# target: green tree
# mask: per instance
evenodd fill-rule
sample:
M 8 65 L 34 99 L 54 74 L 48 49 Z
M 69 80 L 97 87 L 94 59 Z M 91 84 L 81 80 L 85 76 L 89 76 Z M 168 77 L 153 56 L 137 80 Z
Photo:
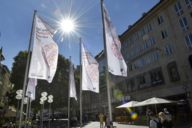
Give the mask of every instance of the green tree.
M 38 83 L 36 89 L 36 100 L 32 102 L 32 107 L 36 109 L 36 110 L 40 108 L 39 100 L 41 96 L 41 92 L 45 91 L 54 96 L 54 101 L 53 105 L 52 105 L 54 109 L 61 108 L 67 108 L 68 92 L 69 71 L 69 60 L 64 57 L 61 55 L 59 55 L 58 60 L 57 70 L 53 80 L 52 83 L 48 83 L 47 81 L 43 80 L 38 80 Z M 14 90 L 22 89 L 23 85 L 24 78 L 26 66 L 27 59 L 27 55 L 28 55 L 26 51 L 22 51 L 18 53 L 18 54 L 14 59 L 11 76 L 11 82 L 15 84 Z M 48 103 L 47 104 L 46 102 L 45 107 L 48 107 Z
M 23 87 L 24 76 L 25 72 L 27 59 L 27 55 L 28 55 L 26 51 L 22 51 L 20 52 L 19 52 L 17 56 L 14 58 L 14 62 L 13 65 L 10 79 L 11 81 L 15 86 L 14 85 L 14 90 L 22 89 Z

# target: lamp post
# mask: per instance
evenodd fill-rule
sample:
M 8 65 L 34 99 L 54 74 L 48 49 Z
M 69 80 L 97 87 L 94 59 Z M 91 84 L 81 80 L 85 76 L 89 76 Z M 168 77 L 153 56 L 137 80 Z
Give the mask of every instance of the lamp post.
M 42 91 L 40 100 L 41 108 L 41 128 L 43 128 L 43 116 L 44 104 L 47 99 L 47 92 L 43 92 Z
M 29 106 L 28 101 L 28 97 L 24 97 L 23 105 L 24 104 L 26 104 L 26 110 L 25 115 L 26 113 L 25 118 L 25 122 L 24 127 L 26 128 L 27 127 L 27 123 L 28 119 L 27 120 L 28 114 L 28 104 Z
M 53 95 L 49 95 L 48 97 L 49 109 L 49 121 L 48 128 L 50 128 L 50 118 L 51 108 L 51 104 L 53 101 Z
M 31 117 L 31 101 L 32 103 L 31 98 L 32 93 L 30 92 L 28 92 L 28 105 L 29 103 L 28 112 L 28 117 L 26 118 L 30 119 Z
M 17 102 L 17 106 L 16 119 L 17 121 L 19 109 L 19 102 L 22 98 L 23 92 L 21 89 L 16 91 L 16 96 L 15 97 L 18 101 Z

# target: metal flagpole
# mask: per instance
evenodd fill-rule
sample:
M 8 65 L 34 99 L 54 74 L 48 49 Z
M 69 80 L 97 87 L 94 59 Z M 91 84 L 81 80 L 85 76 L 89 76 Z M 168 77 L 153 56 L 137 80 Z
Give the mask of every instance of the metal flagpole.
M 31 108 L 31 97 L 29 97 L 29 104 L 28 113 L 28 117 L 27 118 L 29 123 L 30 118 Z M 27 123 L 27 125 L 28 125 L 28 124 Z
M 71 61 L 71 57 L 70 55 L 69 62 L 70 64 L 68 65 L 70 66 L 69 69 L 69 77 L 68 90 L 68 128 L 70 128 L 70 80 L 71 66 L 72 66 Z
M 30 119 L 31 115 L 31 103 L 32 101 L 30 97 L 29 99 L 29 114 L 28 118 Z
M 19 128 L 21 128 L 23 115 L 23 105 L 24 99 L 26 88 L 26 86 L 28 79 L 29 66 L 31 55 L 31 50 L 30 52 L 32 45 L 32 41 L 33 29 L 34 25 L 35 17 L 37 11 L 35 10 L 34 9 L 33 19 L 31 31 L 29 43 L 28 50 L 28 54 L 26 67 L 24 80 L 23 87 L 23 92 L 21 104 L 20 111 L 19 126 Z
M 50 120 L 51 108 L 51 103 L 49 103 L 49 120 L 48 124 L 49 122 L 49 127 L 47 128 L 50 128 Z
M 16 118 L 16 123 L 18 121 L 18 117 L 19 109 L 19 99 L 17 103 L 17 107 Z
M 79 39 L 80 43 L 80 128 L 82 128 L 82 59 L 81 55 L 82 53 L 81 52 L 82 48 L 81 50 L 82 42 L 81 38 Z
M 44 108 L 44 104 L 43 102 L 42 106 L 41 110 L 42 108 L 41 115 L 41 128 L 43 128 L 43 112 Z
M 114 121 L 112 119 L 112 114 L 111 99 L 111 90 L 109 89 L 111 89 L 109 84 L 109 80 L 108 65 L 108 59 L 107 50 L 106 46 L 107 48 L 106 43 L 105 28 L 104 20 L 103 7 L 103 0 L 100 1 L 101 5 L 101 11 L 102 17 L 103 31 L 104 46 L 104 51 L 106 59 L 107 64 L 106 67 L 105 76 L 107 77 L 105 77 L 107 85 L 107 90 L 108 102 L 108 106 L 109 116 L 110 122 Z
M 27 102 L 26 113 L 25 126 L 26 127 L 27 126 L 28 128 L 28 123 L 27 123 L 30 115 L 30 111 L 31 103 L 31 97 L 30 99 L 31 95 L 31 92 L 29 92 L 29 95 L 27 97 Z
M 28 116 L 29 106 L 29 97 L 27 97 L 26 112 L 25 123 L 25 128 L 26 128 L 28 120 Z

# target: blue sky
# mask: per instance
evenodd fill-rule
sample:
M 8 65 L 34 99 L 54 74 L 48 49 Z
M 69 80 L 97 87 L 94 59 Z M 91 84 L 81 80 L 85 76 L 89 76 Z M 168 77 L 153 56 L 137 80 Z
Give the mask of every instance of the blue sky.
M 59 53 L 63 55 L 68 58 L 72 55 L 72 62 L 79 65 L 79 37 L 81 37 L 84 43 L 87 48 L 94 56 L 98 54 L 103 48 L 102 27 L 101 21 L 100 4 L 100 0 L 0 0 L 0 30 L 1 34 L 0 39 L 0 48 L 2 45 L 4 55 L 6 59 L 3 63 L 8 66 L 11 71 L 13 60 L 20 50 L 27 50 L 28 47 L 31 28 L 33 11 L 36 9 L 38 12 L 37 14 L 54 26 L 56 25 L 56 21 L 58 21 L 63 17 L 69 14 L 76 18 L 79 26 L 78 29 L 77 34 L 70 36 L 65 36 L 62 42 L 60 37 L 57 41 L 59 48 Z M 146 12 L 156 4 L 160 0 L 104 0 L 105 4 L 109 12 L 113 24 L 116 28 L 118 34 L 123 33 L 128 27 L 130 25 L 134 23 L 141 17 L 143 12 Z

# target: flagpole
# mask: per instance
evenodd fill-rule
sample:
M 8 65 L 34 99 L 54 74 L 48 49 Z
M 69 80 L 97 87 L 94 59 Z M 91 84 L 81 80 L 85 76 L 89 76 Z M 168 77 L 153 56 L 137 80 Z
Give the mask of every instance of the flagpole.
M 19 128 L 21 128 L 21 124 L 23 116 L 23 105 L 26 88 L 26 86 L 28 79 L 29 66 L 31 55 L 31 50 L 30 52 L 32 45 L 32 41 L 33 29 L 34 25 L 35 17 L 37 11 L 35 9 L 34 11 L 33 18 L 31 31 L 29 43 L 28 50 L 28 54 L 26 67 L 24 80 L 23 87 L 23 92 L 21 104 L 20 111 L 19 124 Z
M 31 93 L 30 91 L 27 97 L 27 101 L 26 114 L 25 123 L 25 127 L 28 127 L 28 122 L 27 124 L 29 117 L 30 111 L 31 103 L 30 105 L 31 100 L 30 96 L 31 98 Z
M 28 100 L 29 103 L 28 108 L 28 114 L 27 119 L 28 123 L 29 123 L 30 116 L 31 110 L 31 93 L 30 96 L 28 98 L 29 102 Z M 28 124 L 27 124 L 28 127 L 29 124 Z
M 28 118 L 28 122 L 29 122 L 31 114 L 31 103 L 32 101 L 30 97 L 29 98 L 29 107 Z
M 104 46 L 104 51 L 106 59 L 107 64 L 106 65 L 105 77 L 107 85 L 107 90 L 108 102 L 108 106 L 109 116 L 110 122 L 114 121 L 113 120 L 112 118 L 112 114 L 111 99 L 111 90 L 109 89 L 111 89 L 109 84 L 109 80 L 108 65 L 108 58 L 106 44 L 105 28 L 104 20 L 103 7 L 103 0 L 100 1 L 101 5 L 101 10 L 102 18 L 103 32 Z M 111 126 L 111 122 L 110 124 Z
M 41 107 L 41 128 L 43 128 L 43 117 L 44 105 L 44 101 Z
M 82 59 L 81 55 L 82 53 L 81 54 L 82 48 L 81 49 L 82 44 L 82 40 L 83 39 L 79 38 L 80 44 L 80 128 L 82 128 Z
M 69 77 L 68 90 L 68 128 L 70 128 L 70 80 L 71 66 L 72 66 L 71 61 L 71 55 L 69 58 L 69 64 L 70 62 L 69 67 Z
M 25 128 L 26 128 L 28 124 L 27 125 L 28 117 L 29 105 L 29 97 L 27 97 L 26 112 L 25 123 Z
M 49 127 L 47 128 L 50 128 L 50 120 L 51 108 L 51 103 L 49 103 L 49 120 L 48 124 L 49 122 Z

